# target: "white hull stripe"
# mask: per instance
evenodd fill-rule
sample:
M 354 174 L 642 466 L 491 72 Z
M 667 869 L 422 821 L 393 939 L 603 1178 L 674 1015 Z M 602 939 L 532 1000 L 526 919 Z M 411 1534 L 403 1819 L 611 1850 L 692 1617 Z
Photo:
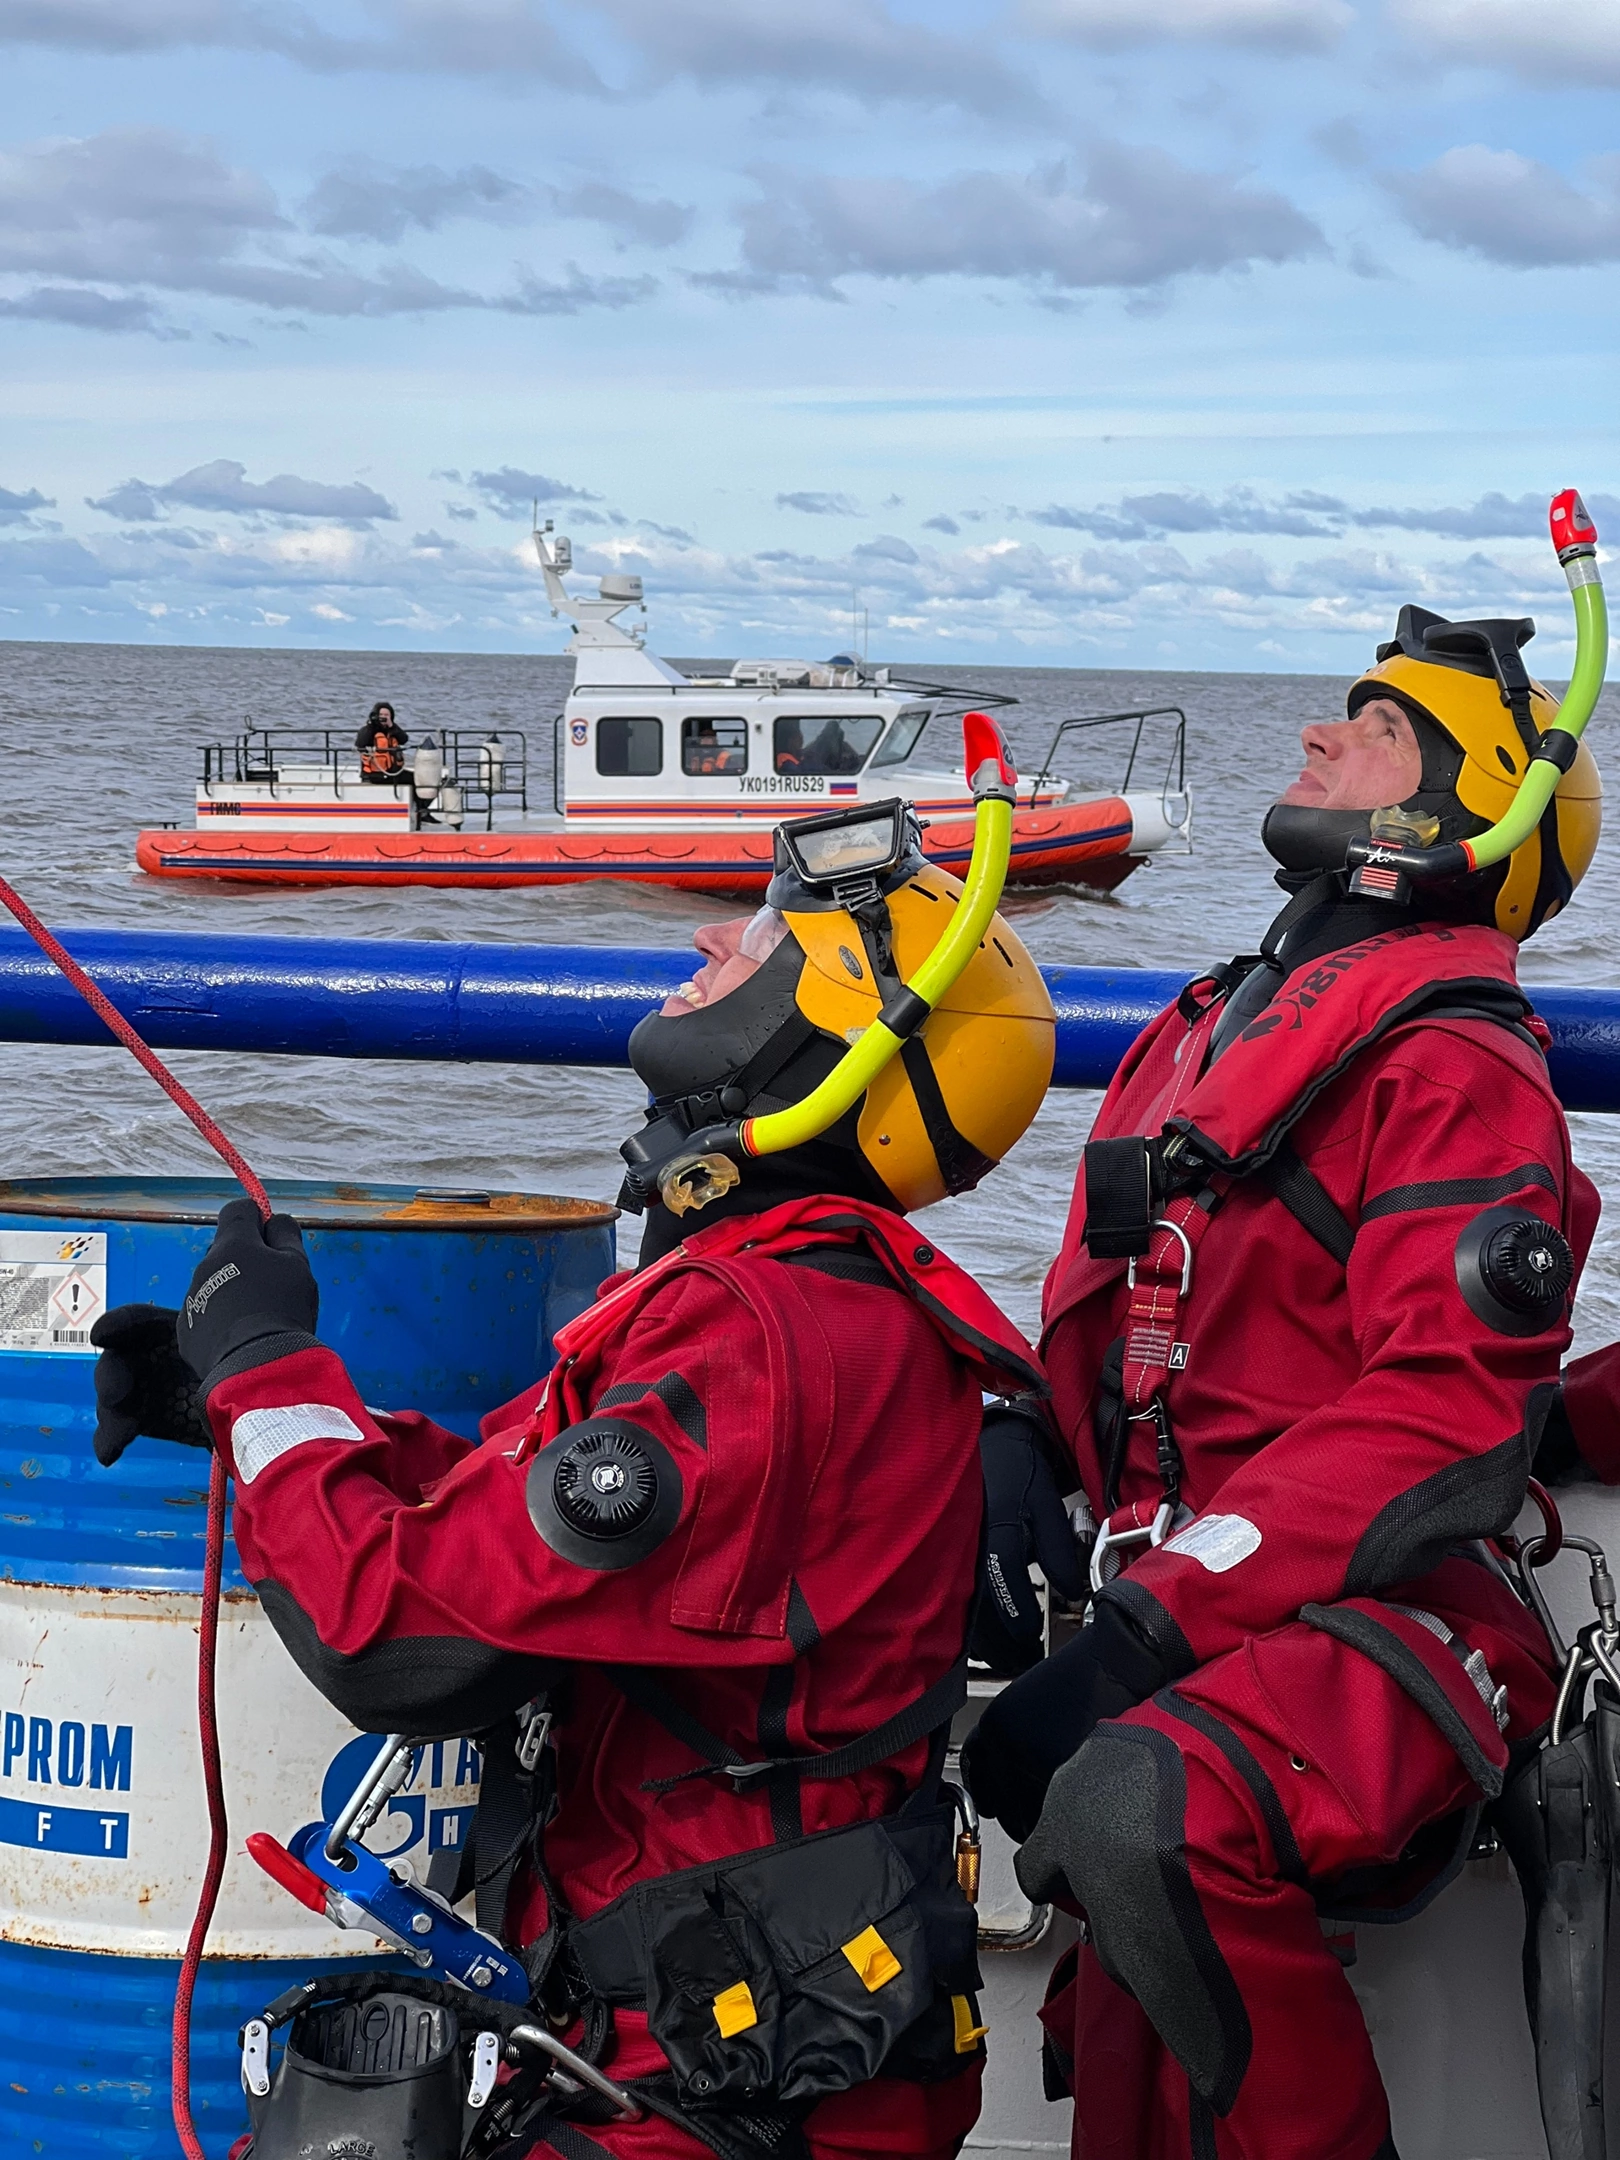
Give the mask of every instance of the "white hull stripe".
M 262 1470 L 293 1448 L 309 1440 L 362 1440 L 367 1437 L 343 1409 L 317 1402 L 246 1411 L 235 1420 L 232 1430 L 232 1447 L 239 1483 L 250 1484 Z

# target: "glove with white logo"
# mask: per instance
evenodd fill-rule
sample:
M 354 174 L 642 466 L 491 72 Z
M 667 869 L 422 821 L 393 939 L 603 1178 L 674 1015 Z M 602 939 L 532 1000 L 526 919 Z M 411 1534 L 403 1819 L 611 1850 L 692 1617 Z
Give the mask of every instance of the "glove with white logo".
M 318 1290 L 296 1221 L 280 1213 L 263 1220 L 253 1202 L 244 1198 L 228 1202 L 220 1213 L 214 1241 L 195 1272 L 175 1329 L 180 1356 L 201 1384 L 204 1399 L 217 1381 L 317 1345 Z
M 1044 1426 L 1036 1416 L 1001 1402 L 987 1407 L 979 1437 L 986 1503 L 986 1545 L 969 1633 L 969 1656 L 999 1678 L 1009 1678 L 1026 1671 L 1042 1657 L 1043 1618 L 1039 1596 L 1028 1572 L 1033 1560 L 1059 1596 L 1072 1603 L 1083 1602 L 1089 1585 L 1052 1465 Z
M 97 1421 L 92 1443 L 99 1463 L 109 1467 L 116 1463 L 135 1437 L 140 1436 L 211 1448 L 212 1436 L 200 1399 L 195 1375 L 180 1356 L 176 1338 L 177 1311 L 148 1304 L 128 1304 L 109 1311 L 93 1324 L 89 1338 L 100 1353 L 95 1369 Z

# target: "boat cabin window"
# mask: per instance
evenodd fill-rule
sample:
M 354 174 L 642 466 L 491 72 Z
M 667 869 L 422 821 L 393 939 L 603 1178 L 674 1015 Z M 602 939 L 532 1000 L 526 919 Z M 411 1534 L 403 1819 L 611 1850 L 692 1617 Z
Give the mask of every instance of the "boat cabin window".
M 683 720 L 681 730 L 681 760 L 683 773 L 689 776 L 724 776 L 745 773 L 748 761 L 746 721 L 737 717 L 691 716 Z
M 662 768 L 662 723 L 658 718 L 610 717 L 598 721 L 596 736 L 596 770 L 599 775 L 609 777 L 648 777 L 658 775 Z
M 854 773 L 861 769 L 877 741 L 883 725 L 880 719 L 862 714 L 813 714 L 778 718 L 774 725 L 773 751 L 775 772 L 825 775 Z
M 874 768 L 901 765 L 911 756 L 928 721 L 931 707 L 907 708 L 897 716 L 885 740 L 872 761 Z

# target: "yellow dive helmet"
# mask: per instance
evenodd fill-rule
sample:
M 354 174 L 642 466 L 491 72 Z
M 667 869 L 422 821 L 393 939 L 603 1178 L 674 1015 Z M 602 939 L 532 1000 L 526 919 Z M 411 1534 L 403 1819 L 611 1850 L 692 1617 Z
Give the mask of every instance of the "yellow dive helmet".
M 1608 648 L 1607 612 L 1596 556 L 1597 532 L 1577 490 L 1556 494 L 1549 506 L 1549 534 L 1569 586 L 1576 623 L 1576 662 L 1563 700 L 1557 701 L 1525 671 L 1521 650 L 1536 631 L 1531 619 L 1452 622 L 1414 605 L 1401 609 L 1394 638 L 1378 648 L 1375 665 L 1350 688 L 1351 715 L 1372 698 L 1390 697 L 1408 713 L 1423 757 L 1419 788 L 1403 803 L 1369 811 L 1329 810 L 1277 802 L 1267 814 L 1262 834 L 1267 849 L 1288 873 L 1349 872 L 1350 893 L 1420 907 L 1437 916 L 1488 922 L 1521 941 L 1564 906 L 1593 858 L 1601 825 L 1601 782 L 1582 736 L 1603 684 Z
M 908 1211 L 975 1186 L 1029 1126 L 1049 1083 L 1055 1052 L 1054 1011 L 1035 962 L 995 908 L 1006 871 L 1015 778 L 993 722 L 967 715 L 969 777 L 978 801 L 974 856 L 964 885 L 922 858 L 915 813 L 899 798 L 795 820 L 777 829 L 775 875 L 742 949 L 767 955 L 753 976 L 714 1005 L 678 1015 L 649 1014 L 631 1034 L 629 1060 L 654 1097 L 646 1126 L 621 1149 L 629 1168 L 621 1200 L 638 1209 L 659 1201 L 675 1215 L 702 1209 L 737 1186 L 773 1189 L 763 1207 L 793 1191 L 846 1190 Z
M 1543 733 L 1558 717 L 1560 701 L 1527 673 L 1520 652 L 1536 629 L 1530 618 L 1453 623 L 1416 606 L 1401 609 L 1394 638 L 1378 648 L 1376 663 L 1348 691 L 1347 708 L 1352 715 L 1371 698 L 1392 697 L 1412 718 L 1424 755 L 1423 785 L 1409 807 L 1437 818 L 1440 842 L 1477 838 L 1507 816 Z M 1589 748 L 1581 741 L 1548 806 L 1528 837 L 1500 861 L 1470 874 L 1471 913 L 1522 941 L 1563 908 L 1593 859 L 1601 826 L 1601 780 Z

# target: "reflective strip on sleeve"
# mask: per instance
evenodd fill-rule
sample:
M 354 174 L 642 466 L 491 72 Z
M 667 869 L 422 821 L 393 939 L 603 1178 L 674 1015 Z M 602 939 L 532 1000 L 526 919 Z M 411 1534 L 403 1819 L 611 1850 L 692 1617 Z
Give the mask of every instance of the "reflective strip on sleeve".
M 244 1411 L 233 1423 L 231 1441 L 238 1483 L 249 1485 L 262 1470 L 293 1448 L 309 1440 L 361 1440 L 367 1437 L 347 1413 L 337 1407 L 316 1402 Z
M 1262 1543 L 1262 1534 L 1255 1524 L 1240 1515 L 1213 1514 L 1195 1519 L 1188 1527 L 1166 1541 L 1160 1549 L 1165 1554 L 1175 1554 L 1195 1559 L 1209 1572 L 1219 1574 L 1227 1572 L 1257 1551 Z

